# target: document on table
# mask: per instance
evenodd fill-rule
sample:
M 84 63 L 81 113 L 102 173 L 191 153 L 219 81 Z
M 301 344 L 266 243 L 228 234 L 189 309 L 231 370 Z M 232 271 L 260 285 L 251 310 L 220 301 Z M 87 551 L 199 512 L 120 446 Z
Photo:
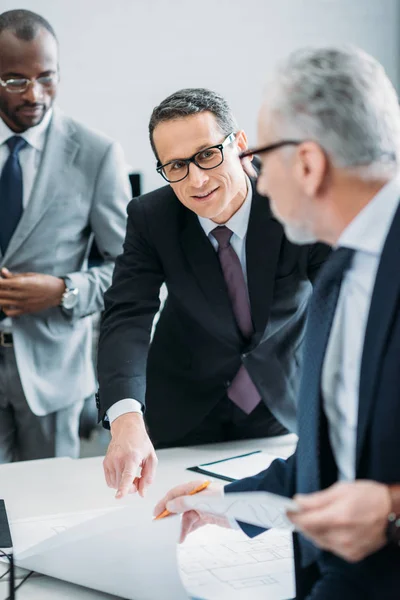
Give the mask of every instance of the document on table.
M 62 533 L 73 526 L 78 525 L 98 516 L 104 516 L 109 512 L 120 509 L 117 507 L 112 509 L 108 508 L 100 509 L 88 510 L 72 513 L 50 515 L 45 517 L 34 517 L 17 519 L 12 522 L 12 526 L 14 547 L 18 556 L 27 555 L 30 549 L 33 553 L 36 545 L 45 540 Z
M 295 596 L 294 568 L 292 539 L 289 532 L 271 530 L 250 540 L 242 531 L 224 529 L 209 525 L 190 534 L 184 544 L 179 547 L 178 558 L 184 583 L 191 595 L 202 600 L 261 600 L 286 600 Z
M 270 465 L 278 456 L 262 451 L 258 450 L 241 455 L 208 463 L 204 463 L 188 469 L 202 474 L 219 478 L 226 481 L 233 481 L 255 475 L 269 467 Z
M 186 497 L 185 502 L 186 507 L 195 509 L 203 512 L 225 516 L 231 519 L 265 528 L 293 529 L 293 525 L 286 516 L 286 511 L 297 511 L 299 508 L 296 502 L 288 498 L 267 492 L 261 491 L 256 491 L 252 492 L 245 492 L 225 493 L 215 496 L 211 495 L 201 494 Z
M 152 520 L 152 506 L 135 496 L 131 505 L 104 512 L 91 517 L 87 514 L 56 515 L 48 518 L 31 519 L 29 523 L 22 521 L 11 522 L 16 562 L 18 566 L 64 580 L 132 600 L 157 600 L 165 597 L 165 589 L 169 590 L 171 600 L 188 600 L 188 595 L 181 580 L 176 560 L 176 548 L 180 527 L 179 517 L 156 521 Z M 30 542 L 26 542 L 26 532 Z M 42 534 L 42 541 L 37 542 Z
M 250 589 L 252 600 L 285 600 L 294 596 L 292 549 L 289 531 L 272 531 L 250 540 L 241 530 L 229 530 L 208 526 L 189 536 L 183 547 L 176 547 L 181 523 L 179 516 L 173 516 L 157 521 L 152 520 L 152 506 L 136 496 L 129 506 L 102 509 L 77 513 L 52 515 L 11 521 L 11 528 L 17 565 L 57 578 L 132 600 L 188 600 L 189 596 L 204 600 L 248 600 Z M 227 494 L 236 516 L 244 498 L 237 505 L 234 496 L 242 494 Z M 265 523 L 265 510 L 259 516 Z M 259 493 L 253 491 L 252 498 Z

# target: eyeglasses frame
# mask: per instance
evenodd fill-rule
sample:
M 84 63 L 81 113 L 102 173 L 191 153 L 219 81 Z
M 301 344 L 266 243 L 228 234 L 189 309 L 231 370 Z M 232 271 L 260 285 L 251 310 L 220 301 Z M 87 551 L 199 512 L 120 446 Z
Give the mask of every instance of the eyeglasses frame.
M 257 155 L 265 153 L 271 152 L 287 145 L 293 145 L 297 146 L 304 142 L 300 140 L 282 140 L 263 147 L 255 148 L 251 148 L 244 151 L 239 155 L 239 158 L 242 159 L 256 154 Z
M 37 83 L 42 87 L 48 88 L 52 86 L 58 82 L 59 76 L 57 72 L 52 75 L 48 76 L 41 76 L 37 78 L 33 78 L 19 77 L 21 78 L 13 77 L 6 79 L 8 80 L 3 80 L 0 76 L 0 85 L 4 88 L 7 93 L 14 94 L 21 94 L 26 92 L 30 85 Z M 7 88 L 8 81 L 14 81 L 19 79 L 26 81 L 26 87 L 22 90 L 11 90 Z M 47 86 L 39 81 L 43 77 L 52 77 L 53 80 L 51 84 Z
M 190 163 L 194 164 L 199 168 L 203 170 L 211 170 L 221 165 L 224 161 L 224 156 L 223 149 L 235 140 L 237 132 L 231 132 L 223 141 L 222 143 L 207 147 L 199 151 L 192 155 L 192 157 L 185 159 L 176 159 L 169 161 L 162 166 L 158 160 L 156 170 L 168 183 L 177 183 L 183 180 L 189 175 L 189 171 Z M 196 161 L 196 156 L 201 153 L 215 148 L 220 150 L 222 159 L 220 163 L 212 167 L 203 167 L 199 165 Z M 187 168 L 187 172 L 185 176 L 178 180 L 174 181 L 169 181 L 166 177 L 163 172 L 164 167 L 177 161 L 180 161 L 186 164 Z

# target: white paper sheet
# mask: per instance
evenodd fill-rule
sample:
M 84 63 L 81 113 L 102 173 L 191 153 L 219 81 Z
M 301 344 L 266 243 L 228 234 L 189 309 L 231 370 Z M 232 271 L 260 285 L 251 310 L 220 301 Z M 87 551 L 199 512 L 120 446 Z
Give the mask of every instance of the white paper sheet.
M 275 531 L 250 539 L 241 531 L 234 531 L 208 526 L 192 534 L 178 550 L 181 579 L 179 575 L 176 543 L 180 526 L 180 517 L 171 517 L 158 521 L 152 521 L 151 507 L 134 498 L 131 506 L 68 514 L 17 520 L 11 523 L 17 565 L 98 590 L 133 600 L 187 600 L 189 596 L 206 600 L 248 600 L 250 590 L 252 600 L 282 600 L 293 596 L 293 568 L 291 539 L 287 532 Z
M 215 526 L 207 526 L 192 533 L 178 551 L 179 562 L 184 583 L 192 596 L 206 600 L 286 600 L 295 596 L 293 553 L 291 535 L 287 532 L 272 530 L 252 539 L 248 538 L 243 532 L 219 528 Z
M 119 510 L 121 507 L 117 507 L 82 511 L 81 512 L 51 515 L 44 517 L 34 517 L 23 519 L 17 519 L 11 522 L 10 526 L 11 528 L 14 547 L 14 552 L 19 556 L 27 554 L 27 551 L 46 539 L 51 538 L 64 532 L 74 526 L 89 520 L 103 515 L 114 510 Z
M 266 528 L 293 529 L 292 524 L 286 516 L 287 510 L 298 511 L 298 505 L 292 500 L 282 496 L 261 491 L 245 492 L 229 493 L 217 496 L 201 494 L 186 497 L 185 504 L 187 508 L 194 508 L 200 511 L 213 514 L 224 515 L 229 518 Z
M 25 549 L 21 544 L 22 551 L 15 545 L 16 565 L 48 575 L 132 600 L 155 600 L 167 598 L 164 590 L 168 590 L 169 598 L 176 600 L 188 600 L 188 595 L 180 579 L 176 556 L 176 545 L 180 528 L 179 518 L 172 518 L 156 521 L 152 521 L 152 506 L 135 497 L 131 505 L 82 521 L 82 515 L 75 517 L 82 522 L 72 524 L 74 515 L 67 515 L 64 520 L 52 516 L 46 524 L 43 518 L 41 522 L 46 539 Z M 11 523 L 14 539 L 22 538 L 26 523 Z M 38 535 L 37 527 L 39 520 L 30 523 L 31 529 L 31 538 Z M 54 534 L 49 537 L 49 529 L 53 529 Z

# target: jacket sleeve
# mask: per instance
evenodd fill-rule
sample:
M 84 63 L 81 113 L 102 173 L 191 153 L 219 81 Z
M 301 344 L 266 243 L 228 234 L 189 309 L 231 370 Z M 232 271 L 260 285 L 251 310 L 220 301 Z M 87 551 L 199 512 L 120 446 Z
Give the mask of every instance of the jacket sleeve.
M 153 321 L 160 305 L 159 292 L 165 278 L 163 268 L 157 253 L 151 242 L 146 222 L 144 207 L 140 198 L 132 200 L 128 207 L 128 217 L 126 235 L 122 254 L 117 259 L 111 286 L 105 295 L 105 310 L 101 324 L 98 353 L 98 369 L 99 391 L 98 397 L 99 419 L 104 421 L 105 414 L 109 407 L 121 399 L 130 398 L 137 400 L 144 406 L 145 400 L 147 358 Z
M 110 285 L 116 257 L 121 253 L 125 230 L 126 216 L 126 208 L 130 198 L 130 188 L 126 165 L 120 145 L 114 143 L 109 146 L 100 164 L 94 188 L 90 214 L 90 227 L 101 255 L 104 260 L 101 266 L 66 274 L 67 283 L 71 287 L 79 289 L 78 303 L 70 314 L 71 319 L 75 320 L 103 310 L 103 296 L 105 291 Z
M 252 491 L 266 491 L 291 498 L 296 493 L 296 452 L 287 459 L 277 459 L 265 470 L 254 476 L 239 480 L 229 484 L 224 489 L 225 493 Z M 253 537 L 264 532 L 264 529 L 245 523 L 239 523 L 240 527 L 249 537 Z

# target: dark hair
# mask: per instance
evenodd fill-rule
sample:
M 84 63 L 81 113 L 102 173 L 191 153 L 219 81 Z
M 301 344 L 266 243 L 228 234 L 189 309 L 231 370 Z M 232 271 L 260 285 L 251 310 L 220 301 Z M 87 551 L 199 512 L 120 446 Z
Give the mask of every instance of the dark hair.
M 23 9 L 19 9 L 15 10 L 11 10 L 0 14 L 0 34 L 6 30 L 11 30 L 19 39 L 27 41 L 32 41 L 36 36 L 41 28 L 46 29 L 54 38 L 57 42 L 57 38 L 53 28 L 48 21 L 41 16 L 31 11 Z
M 215 92 L 202 88 L 186 88 L 178 91 L 168 97 L 155 107 L 152 113 L 149 124 L 149 134 L 151 146 L 157 159 L 158 157 L 153 138 L 154 128 L 161 122 L 168 121 L 207 111 L 211 112 L 215 117 L 221 129 L 222 133 L 227 135 L 238 130 L 238 125 L 226 100 L 220 95 Z

